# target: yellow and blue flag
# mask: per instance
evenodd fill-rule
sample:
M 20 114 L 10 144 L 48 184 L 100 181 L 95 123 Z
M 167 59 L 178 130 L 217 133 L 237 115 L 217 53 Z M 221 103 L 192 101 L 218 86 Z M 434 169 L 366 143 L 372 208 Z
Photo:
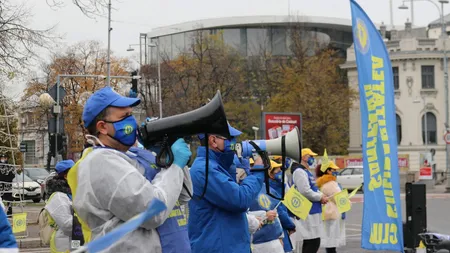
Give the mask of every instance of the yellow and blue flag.
M 353 34 L 359 85 L 362 132 L 364 179 L 364 198 L 361 247 L 365 249 L 372 250 L 387 250 L 404 252 L 402 215 L 400 197 L 399 169 L 397 159 L 397 148 L 396 125 L 392 68 L 388 52 L 383 40 L 375 26 L 365 12 L 354 0 L 350 0 L 352 19 Z
M 309 214 L 310 211 L 312 207 L 312 203 L 305 197 L 293 187 L 291 187 L 286 194 L 284 200 L 282 200 L 282 203 L 295 215 L 299 218 L 303 220 L 305 220 Z
M 339 213 L 343 213 L 347 212 L 351 210 L 351 203 L 350 203 L 348 191 L 345 189 L 340 192 L 335 194 L 334 197 L 335 202 L 337 206 Z
M 79 248 L 75 251 L 73 253 L 85 252 L 94 253 L 100 252 L 111 246 L 113 244 L 120 240 L 124 236 L 140 227 L 143 223 L 150 219 L 159 213 L 165 210 L 166 208 L 165 204 L 161 201 L 157 199 L 153 199 L 148 206 L 146 211 L 141 213 L 120 226 L 108 233 L 104 235 L 104 236 L 92 241 L 86 245 Z
M 18 214 L 13 214 L 12 219 L 13 217 L 13 223 L 12 230 L 14 234 L 16 233 L 25 232 L 27 228 L 27 213 L 16 213 Z

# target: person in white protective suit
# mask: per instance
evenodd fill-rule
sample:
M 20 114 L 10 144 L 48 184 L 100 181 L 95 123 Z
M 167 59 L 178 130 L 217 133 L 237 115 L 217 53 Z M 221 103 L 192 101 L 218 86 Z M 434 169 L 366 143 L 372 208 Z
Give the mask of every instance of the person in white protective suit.
M 82 226 L 85 243 L 93 240 L 114 229 L 145 210 L 152 199 L 156 198 L 164 202 L 167 209 L 144 223 L 137 229 L 122 238 L 103 252 L 152 253 L 162 253 L 159 235 L 156 229 L 165 222 L 175 205 L 181 193 L 184 175 L 183 170 L 192 154 L 183 139 L 177 140 L 171 147 L 174 157 L 173 163 L 169 168 L 161 170 L 151 182 L 144 177 L 144 171 L 135 167 L 136 161 L 130 158 L 126 153 L 135 143 L 137 138 L 137 123 L 132 114 L 132 108 L 140 103 L 140 99 L 123 97 L 109 87 L 105 87 L 92 95 L 87 101 L 84 108 L 82 118 L 91 138 L 95 139 L 94 147 L 89 151 L 85 150 L 82 158 L 69 173 L 69 182 L 73 195 L 73 205 Z
M 47 211 L 49 223 L 54 229 L 50 242 L 50 249 L 51 253 L 60 253 L 69 252 L 70 248 L 70 240 L 72 233 L 73 218 L 72 211 L 72 195 L 68 184 L 66 180 L 68 170 L 75 164 L 72 160 L 65 160 L 57 163 L 55 167 L 57 174 L 47 182 L 48 195 L 50 196 L 46 204 L 45 209 Z

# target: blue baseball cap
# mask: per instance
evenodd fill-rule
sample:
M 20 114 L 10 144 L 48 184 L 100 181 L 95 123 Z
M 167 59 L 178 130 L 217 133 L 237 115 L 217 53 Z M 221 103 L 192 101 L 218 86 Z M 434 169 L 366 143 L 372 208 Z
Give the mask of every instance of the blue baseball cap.
M 242 132 L 238 130 L 233 127 L 228 123 L 228 127 L 230 134 L 231 137 L 235 137 L 241 135 L 242 133 Z M 201 140 L 205 138 L 205 134 L 200 134 L 199 133 L 198 138 Z
M 74 166 L 75 164 L 76 163 L 72 160 L 64 160 L 59 162 L 58 162 L 55 167 L 56 172 L 59 174 L 60 174 L 68 170 Z
M 139 105 L 141 101 L 139 98 L 130 98 L 122 96 L 115 91 L 110 87 L 104 87 L 93 94 L 87 101 L 84 107 L 82 118 L 84 123 L 84 127 L 88 127 L 101 112 L 105 109 L 110 106 L 117 107 L 133 107 Z

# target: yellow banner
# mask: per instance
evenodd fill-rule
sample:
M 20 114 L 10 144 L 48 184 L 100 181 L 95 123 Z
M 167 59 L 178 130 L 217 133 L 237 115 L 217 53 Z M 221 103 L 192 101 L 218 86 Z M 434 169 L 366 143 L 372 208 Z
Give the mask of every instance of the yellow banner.
M 347 189 L 344 189 L 344 190 L 334 195 L 334 197 L 336 204 L 338 208 L 339 213 L 342 213 L 350 211 L 351 207 L 351 203 L 350 202 L 348 193 Z
M 13 214 L 13 228 L 12 226 L 13 233 L 18 233 L 26 231 L 27 227 L 27 213 L 19 213 L 17 214 Z
M 300 193 L 293 187 L 291 187 L 288 192 L 287 192 L 283 201 L 282 202 L 291 212 L 299 218 L 305 220 L 309 213 L 312 207 L 312 203 Z

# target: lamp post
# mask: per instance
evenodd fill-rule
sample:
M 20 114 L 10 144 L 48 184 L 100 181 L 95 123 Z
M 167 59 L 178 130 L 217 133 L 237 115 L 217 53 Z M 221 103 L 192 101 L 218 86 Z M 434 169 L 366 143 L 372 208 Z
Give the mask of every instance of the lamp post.
M 156 47 L 157 53 L 157 58 L 158 78 L 158 96 L 157 96 L 159 107 L 159 118 L 161 118 L 163 117 L 162 113 L 162 109 L 161 84 L 161 71 L 160 54 L 159 39 L 153 43 L 148 44 L 148 48 L 149 47 L 153 48 Z M 140 46 L 140 44 L 130 44 L 128 49 L 126 50 L 129 51 L 133 51 L 135 50 L 131 47 L 134 46 Z M 141 64 L 140 64 L 142 67 L 142 55 L 141 58 Z
M 107 68 L 106 85 L 109 86 L 110 86 L 110 82 L 111 78 L 110 73 L 111 75 L 111 62 L 110 58 L 111 50 L 110 51 L 111 44 L 111 30 L 112 32 L 111 23 L 111 0 L 109 0 L 108 7 L 108 40 L 107 59 Z
M 258 127 L 253 126 L 252 128 L 253 132 L 254 130 L 255 140 L 257 140 L 257 133 L 259 129 Z
M 160 48 L 159 37 L 154 43 L 150 43 L 149 46 L 152 47 L 156 47 L 157 52 L 157 56 L 158 74 L 158 95 L 159 113 L 159 118 L 161 118 L 163 117 L 162 110 L 162 99 L 161 95 L 162 91 L 161 86 L 161 72 L 160 53 Z
M 129 47 L 127 49 L 128 52 L 130 52 L 134 51 L 134 48 L 131 47 L 138 46 L 139 46 L 139 63 L 141 68 L 142 64 L 142 59 L 141 44 L 129 44 Z
M 449 99 L 448 76 L 448 63 L 446 46 L 446 42 L 448 38 L 446 24 L 444 18 L 444 4 L 448 4 L 450 0 L 437 0 L 441 4 L 441 8 L 435 1 L 429 0 L 405 0 L 402 5 L 398 9 L 409 9 L 404 3 L 406 1 L 411 1 L 411 19 L 413 23 L 413 1 L 427 1 L 432 3 L 438 10 L 440 16 L 441 24 L 441 38 L 443 41 L 443 54 L 444 76 L 444 81 L 445 103 L 445 126 L 447 133 L 449 130 Z M 450 168 L 450 153 L 449 155 L 450 149 L 449 144 L 446 144 L 446 162 L 447 182 L 446 191 L 450 193 L 450 182 L 449 178 Z

